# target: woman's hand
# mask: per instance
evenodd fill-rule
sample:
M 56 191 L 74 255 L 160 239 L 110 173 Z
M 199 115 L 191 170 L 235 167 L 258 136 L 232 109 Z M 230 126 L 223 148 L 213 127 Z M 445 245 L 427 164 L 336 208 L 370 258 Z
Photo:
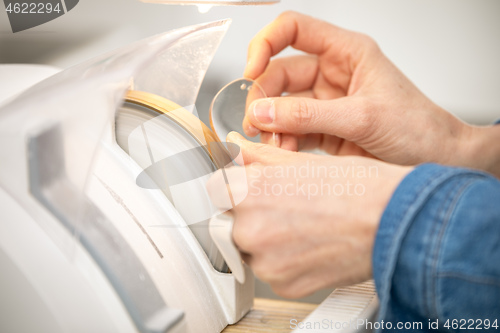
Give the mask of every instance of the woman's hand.
M 234 132 L 228 136 L 228 140 L 240 146 L 246 166 L 246 179 L 238 178 L 243 167 L 235 167 L 225 170 L 234 197 L 247 197 L 232 210 L 235 218 L 233 237 L 236 244 L 244 254 L 244 260 L 261 280 L 268 282 L 278 295 L 292 298 L 304 296 L 325 287 L 347 285 L 367 280 L 371 277 L 371 266 L 372 250 L 380 218 L 395 189 L 411 168 L 392 165 L 373 159 L 361 157 L 336 157 L 291 152 L 268 145 L 251 143 Z M 220 172 L 209 181 L 208 187 L 212 200 L 216 206 L 226 209 L 226 188 Z M 218 188 L 217 184 L 222 184 L 222 188 Z
M 263 142 L 270 142 L 272 132 L 282 133 L 279 146 L 289 150 L 320 148 L 333 155 L 350 155 L 373 156 L 388 162 L 404 165 L 412 165 L 424 162 L 435 162 L 454 165 L 473 166 L 474 142 L 471 138 L 474 130 L 432 102 L 415 87 L 385 56 L 374 41 L 365 35 L 345 30 L 325 22 L 294 12 L 286 12 L 257 34 L 250 43 L 245 76 L 256 80 L 271 98 L 257 100 L 249 105 L 243 125 L 246 134 L 253 136 L 262 131 Z M 271 59 L 288 45 L 308 53 L 301 56 Z M 288 97 L 278 97 L 285 93 Z

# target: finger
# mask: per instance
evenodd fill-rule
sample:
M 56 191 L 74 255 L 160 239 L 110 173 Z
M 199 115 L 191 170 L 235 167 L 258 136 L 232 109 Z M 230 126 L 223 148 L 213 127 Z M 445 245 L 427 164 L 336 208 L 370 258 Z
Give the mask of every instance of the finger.
M 261 131 L 291 134 L 302 134 L 319 133 L 337 136 L 352 141 L 356 141 L 367 134 L 372 124 L 367 100 L 360 97 L 346 97 L 330 100 L 320 100 L 307 98 L 285 97 L 277 97 L 257 100 L 250 105 L 248 114 L 249 122 Z
M 268 165 L 273 165 L 296 161 L 297 156 L 296 153 L 291 152 L 269 145 L 270 144 L 254 143 L 249 141 L 239 134 L 235 132 L 230 132 L 227 137 L 227 141 L 236 144 L 240 147 L 245 165 L 253 163 L 260 163 Z
M 272 133 L 268 132 L 261 132 L 260 138 L 260 142 L 264 144 L 272 144 L 271 139 L 272 141 Z
M 245 115 L 242 124 L 242 128 L 245 134 L 250 137 L 254 137 L 261 133 L 261 132 L 259 129 L 252 125 L 250 121 L 249 120 L 248 116 Z
M 330 154 L 334 155 L 341 143 L 342 139 L 334 136 L 320 134 L 318 133 L 311 133 L 313 134 L 302 135 L 282 134 L 282 143 L 280 148 L 291 151 L 304 151 L 318 149 Z
M 295 135 L 291 134 L 281 134 L 281 143 L 280 148 L 284 149 L 285 150 L 296 152 L 299 150 L 299 139 L 300 138 Z
M 276 97 L 281 96 L 283 92 L 294 93 L 309 90 L 313 87 L 318 71 L 318 63 L 317 56 L 304 55 L 296 56 L 275 59 L 269 63 L 264 73 L 255 80 L 264 90 L 268 97 Z
M 282 134 L 280 133 L 276 133 L 262 132 L 260 138 L 261 139 L 261 143 L 271 145 L 275 147 L 281 148 L 282 140 Z
M 267 96 L 262 96 L 259 98 L 270 97 L 277 97 L 282 96 L 284 92 L 289 96 L 306 97 L 322 99 L 331 99 L 345 96 L 350 79 L 350 75 L 346 75 L 339 69 L 334 66 L 328 66 L 328 68 L 323 68 L 321 73 L 317 56 L 307 55 L 289 57 L 274 59 L 268 65 L 264 73 L 255 80 L 262 88 Z M 249 104 L 254 101 L 248 99 Z M 324 76 L 327 74 L 328 78 Z
M 242 251 L 244 250 L 240 249 L 240 253 L 243 261 L 244 262 L 249 266 L 251 265 L 252 261 L 252 256 L 250 254 L 243 252 Z
M 232 209 L 246 198 L 249 190 L 247 182 L 248 177 L 247 174 L 248 170 L 244 167 L 234 166 L 233 167 L 219 170 L 212 175 L 207 182 L 206 187 L 211 200 L 215 207 L 223 211 L 227 211 Z
M 318 72 L 317 57 L 313 56 L 295 56 L 293 57 L 280 58 L 272 61 L 263 75 L 256 80 L 257 84 L 262 88 L 266 96 L 262 96 L 262 94 L 249 94 L 246 103 L 246 109 L 255 100 L 260 98 L 281 96 L 285 92 L 296 93 L 302 96 L 315 97 L 311 90 Z M 260 133 L 258 129 L 251 125 L 246 115 L 243 120 L 242 127 L 246 135 L 253 137 Z
M 250 137 L 254 137 L 262 132 L 251 123 L 247 114 L 250 109 L 247 104 L 247 107 L 243 121 L 242 126 L 243 129 L 245 134 Z M 286 95 L 286 97 L 298 97 L 311 98 L 315 98 L 315 93 L 311 90 L 306 90 L 308 91 L 304 91 L 297 93 Z M 268 142 L 265 142 L 261 140 L 261 142 L 266 143 Z M 293 149 L 286 149 L 289 150 L 295 150 Z
M 264 98 L 268 97 L 263 89 L 258 83 L 255 82 L 249 86 L 247 90 L 248 92 L 246 99 L 245 108 L 245 113 L 251 103 L 255 100 Z M 242 127 L 244 131 L 248 136 L 253 137 L 257 135 L 260 131 L 251 125 L 248 121 L 247 117 L 245 115 L 243 119 Z
M 290 151 L 297 152 L 299 147 L 299 138 L 295 135 L 289 134 L 262 132 L 261 135 L 261 143 L 270 145 Z
M 335 136 L 325 135 L 318 133 L 314 133 L 305 135 L 285 134 L 281 133 L 280 135 L 281 139 L 278 147 L 282 149 L 294 152 L 318 149 L 332 155 L 341 155 L 339 151 L 340 147 L 342 147 L 343 139 Z M 266 132 L 261 132 L 261 143 L 270 144 L 272 145 L 272 133 Z M 355 155 L 361 155 L 355 152 Z M 241 164 L 244 163 L 241 159 Z M 366 156 L 364 154 L 360 156 Z
M 244 76 L 250 78 L 255 79 L 263 73 L 271 57 L 277 54 L 288 46 L 290 46 L 308 53 L 319 55 L 331 50 L 344 53 L 345 45 L 351 44 L 355 33 L 342 29 L 323 21 L 318 20 L 308 16 L 294 12 L 285 12 L 279 16 L 276 20 L 261 30 L 252 40 L 249 44 L 247 65 L 245 71 Z
M 295 97 L 312 98 L 316 98 L 316 97 L 315 93 L 311 90 L 304 90 L 306 91 L 297 92 L 284 95 L 283 97 Z
M 317 133 L 316 133 L 311 134 L 298 136 L 298 149 L 299 151 L 303 150 L 307 150 L 318 149 L 325 150 L 325 145 L 327 144 L 325 137 L 331 137 L 329 136 L 325 136 L 321 134 Z M 329 143 L 334 143 L 336 142 L 331 142 L 328 139 Z M 340 141 L 341 139 L 336 138 Z
M 259 86 L 263 89 L 267 97 L 276 97 L 280 96 L 285 92 L 291 93 L 295 96 L 308 97 L 315 98 L 312 88 L 317 75 L 318 68 L 316 56 L 296 56 L 294 57 L 280 58 L 272 61 L 266 70 L 264 74 L 259 77 L 256 81 Z M 242 125 L 242 127 L 246 135 L 253 137 L 260 133 L 259 129 L 255 128 L 249 121 L 246 113 Z M 246 102 L 246 111 L 250 105 L 256 98 L 249 98 L 256 95 L 249 96 Z
M 254 137 L 262 132 L 251 123 L 247 114 L 251 112 L 249 106 L 252 103 L 248 104 L 247 103 L 247 107 L 243 121 L 242 126 L 246 135 Z M 316 93 L 311 90 L 307 90 L 288 94 L 283 97 L 294 97 L 309 98 L 324 99 L 328 99 L 339 98 L 345 95 L 330 96 L 329 98 L 318 98 L 318 95 L 323 95 L 320 93 Z M 327 93 L 331 95 L 331 91 Z

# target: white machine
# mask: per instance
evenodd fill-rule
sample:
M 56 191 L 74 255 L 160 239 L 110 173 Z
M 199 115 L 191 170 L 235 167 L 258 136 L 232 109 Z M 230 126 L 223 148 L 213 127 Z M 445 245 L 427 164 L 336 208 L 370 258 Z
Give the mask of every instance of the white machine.
M 236 323 L 251 307 L 253 300 L 253 278 L 249 269 L 241 264 L 241 284 L 229 270 L 209 235 L 208 220 L 215 215 L 204 186 L 211 173 L 224 166 L 216 159 L 223 153 L 207 150 L 202 141 L 203 125 L 189 120 L 196 117 L 186 110 L 194 102 L 206 69 L 230 22 L 223 21 L 181 29 L 146 40 L 54 75 L 29 89 L 0 109 L 0 263 L 2 270 L 0 281 L 0 332 L 219 332 L 228 324 Z M 169 172 L 178 173 L 165 179 L 178 181 L 167 188 L 152 189 L 136 185 L 147 166 L 141 158 L 145 153 L 160 160 L 173 156 L 178 163 Z M 139 97 L 149 95 L 164 101 L 175 101 L 187 108 L 173 108 L 167 117 L 152 113 L 161 106 L 141 106 Z M 145 130 L 146 136 L 136 136 Z M 189 156 L 177 155 L 187 151 Z
M 232 220 L 212 207 L 204 185 L 213 172 L 230 166 L 232 158 L 209 129 L 196 118 L 193 105 L 207 68 L 228 26 L 227 20 L 180 29 L 144 40 L 61 72 L 48 67 L 0 66 L 0 83 L 4 97 L 0 104 L 0 287 L 0 332 L 163 332 L 216 333 L 243 317 L 252 307 L 254 294 L 253 275 L 247 266 L 242 263 L 231 239 Z M 372 316 L 377 302 L 373 286 L 355 289 L 355 315 Z M 228 199 L 234 205 L 244 198 L 233 198 L 228 190 Z M 39 80 L 43 81 L 19 94 L 14 94 Z M 327 310 L 332 300 L 326 300 Z

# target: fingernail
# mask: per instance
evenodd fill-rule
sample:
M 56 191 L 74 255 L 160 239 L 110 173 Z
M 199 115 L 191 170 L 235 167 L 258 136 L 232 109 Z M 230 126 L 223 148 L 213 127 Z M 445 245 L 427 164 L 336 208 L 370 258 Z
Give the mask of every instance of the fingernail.
M 260 133 L 260 130 L 252 125 L 250 125 L 252 124 L 248 125 L 248 131 L 250 134 L 251 135 L 256 135 Z
M 227 141 L 230 142 L 240 141 L 240 138 L 237 133 L 238 132 L 232 131 L 229 133 L 228 134 L 226 138 Z
M 253 112 L 255 117 L 260 123 L 265 124 L 269 124 L 273 122 L 275 117 L 275 110 L 274 101 L 271 99 L 263 99 L 256 102 L 255 103 L 253 108 Z

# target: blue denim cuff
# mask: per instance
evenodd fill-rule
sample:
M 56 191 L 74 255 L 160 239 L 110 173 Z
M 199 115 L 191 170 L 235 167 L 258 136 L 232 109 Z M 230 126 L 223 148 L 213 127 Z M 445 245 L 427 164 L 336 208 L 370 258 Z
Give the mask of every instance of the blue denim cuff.
M 398 320 L 415 320 L 425 324 L 431 318 L 443 317 L 446 313 L 453 315 L 465 308 L 454 307 L 458 295 L 453 293 L 461 288 L 461 294 L 467 301 L 460 304 L 480 300 L 473 306 L 464 305 L 469 315 L 474 313 L 478 316 L 494 312 L 499 309 L 496 299 L 500 296 L 500 268 L 495 263 L 500 256 L 500 248 L 498 244 L 500 208 L 500 182 L 490 175 L 478 171 L 448 167 L 432 164 L 425 164 L 417 167 L 404 178 L 394 193 L 382 216 L 373 251 L 373 273 L 380 300 L 379 320 L 391 321 Z M 459 276 L 460 281 L 469 280 L 475 283 L 461 284 L 454 281 Z M 440 276 L 445 271 L 448 277 Z M 466 292 L 473 292 L 466 297 Z
M 403 240 L 416 216 L 432 194 L 441 184 L 454 175 L 463 172 L 463 169 L 450 168 L 434 164 L 424 164 L 417 167 L 409 174 L 402 181 L 394 193 L 381 219 L 379 229 L 376 238 L 373 257 L 373 272 L 376 285 L 380 300 L 380 307 L 379 314 L 380 318 L 384 318 L 391 292 L 391 287 L 399 254 L 401 250 Z

